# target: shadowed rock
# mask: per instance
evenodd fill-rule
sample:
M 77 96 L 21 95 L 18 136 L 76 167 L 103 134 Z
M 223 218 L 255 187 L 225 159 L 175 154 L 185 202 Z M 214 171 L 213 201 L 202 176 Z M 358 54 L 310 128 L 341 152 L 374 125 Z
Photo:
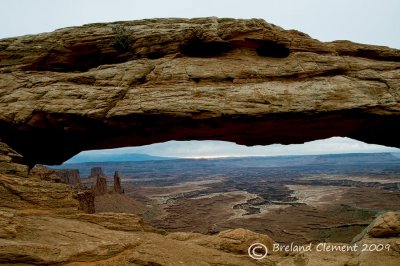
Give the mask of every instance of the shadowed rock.
M 92 167 L 91 170 L 90 177 L 89 175 L 88 179 L 92 180 L 92 190 L 95 196 L 100 195 L 106 194 L 107 192 L 107 177 L 104 173 L 101 167 Z
M 86 189 L 82 189 L 84 190 L 81 190 L 76 193 L 76 197 L 79 202 L 79 210 L 81 210 L 85 212 L 90 214 L 95 212 L 94 195 L 92 191 Z
M 34 178 L 38 178 L 42 180 L 50 181 L 58 183 L 59 182 L 71 185 L 76 185 L 80 183 L 81 182 L 79 172 L 79 170 L 75 169 L 51 169 L 45 166 L 41 165 L 35 165 L 29 172 L 29 177 Z
M 22 156 L 17 152 L 10 147 L 0 139 L 0 173 L 9 174 L 15 174 L 21 176 L 27 176 L 28 172 L 28 167 L 25 165 L 18 163 L 22 160 Z
M 76 185 L 80 183 L 80 177 L 79 170 L 75 169 L 58 169 L 54 171 L 56 175 L 59 176 L 61 182 L 64 183 L 72 185 Z
M 107 192 L 107 181 L 105 177 L 97 176 L 95 181 L 93 185 L 92 186 L 92 190 L 95 196 L 100 195 L 106 194 Z
M 121 194 L 125 192 L 124 191 L 121 186 L 121 180 L 119 175 L 119 171 L 115 171 L 114 176 L 114 192 Z
M 91 170 L 90 176 L 88 177 L 89 179 L 92 178 L 97 178 L 98 176 L 102 177 L 106 177 L 106 176 L 103 171 L 101 167 L 92 167 Z
M 400 147 L 400 51 L 386 47 L 360 44 L 344 41 L 324 43 L 296 30 L 286 30 L 259 19 L 244 20 L 240 19 L 201 18 L 197 19 L 163 19 L 110 23 L 100 23 L 62 29 L 54 32 L 0 40 L 0 138 L 23 157 L 21 161 L 31 166 L 37 163 L 59 164 L 82 150 L 142 145 L 171 140 L 212 139 L 231 141 L 245 145 L 290 144 L 337 136 L 345 136 L 366 142 Z M 120 39 L 129 41 L 128 49 L 123 51 L 116 49 L 115 42 Z M 111 29 L 116 26 L 122 27 L 124 36 L 119 36 Z

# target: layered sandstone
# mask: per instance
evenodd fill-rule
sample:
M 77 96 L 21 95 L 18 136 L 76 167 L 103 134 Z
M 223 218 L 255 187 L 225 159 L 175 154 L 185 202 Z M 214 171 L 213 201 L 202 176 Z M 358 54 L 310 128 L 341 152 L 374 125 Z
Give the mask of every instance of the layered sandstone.
M 49 33 L 0 40 L 0 138 L 23 156 L 23 162 L 32 166 L 37 163 L 52 164 L 61 163 L 81 150 L 140 145 L 169 140 L 208 139 L 226 140 L 248 145 L 279 143 L 296 143 L 333 136 L 346 136 L 368 142 L 399 147 L 400 123 L 400 51 L 386 47 L 358 44 L 346 41 L 323 43 L 295 30 L 286 30 L 258 19 L 245 20 L 210 18 L 195 19 L 156 19 L 126 22 L 100 23 L 62 29 Z M 123 31 L 113 31 L 116 25 Z
M 28 173 L 28 168 L 27 166 L 20 163 L 18 162 L 22 161 L 22 156 L 17 152 L 10 147 L 5 143 L 3 143 L 0 138 L 0 173 L 7 174 L 16 174 L 22 176 L 26 176 Z
M 21 177 L 17 178 L 12 175 L 8 175 L 0 174 L 0 207 L 16 209 L 26 209 L 33 208 L 46 210 L 49 209 L 56 209 L 63 212 L 78 209 L 79 203 L 74 197 L 75 192 L 71 187 L 61 183 L 55 183 L 48 181 L 37 180 L 29 178 L 25 178 Z

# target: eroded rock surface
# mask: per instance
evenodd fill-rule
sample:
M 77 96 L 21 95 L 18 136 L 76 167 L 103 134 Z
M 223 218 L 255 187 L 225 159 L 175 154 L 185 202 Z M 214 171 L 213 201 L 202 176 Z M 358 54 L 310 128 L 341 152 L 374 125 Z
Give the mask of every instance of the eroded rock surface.
M 55 182 L 59 182 L 71 185 L 76 185 L 80 183 L 80 179 L 79 170 L 75 169 L 51 169 L 45 166 L 41 165 L 35 165 L 29 172 L 29 177 L 36 178 L 43 180 L 51 181 Z
M 86 213 L 95 213 L 95 196 L 93 192 L 94 191 L 89 190 L 82 186 L 78 189 L 78 190 L 75 195 L 75 197 L 79 202 L 79 209 L 85 212 Z
M 102 177 L 107 178 L 107 177 L 103 171 L 101 167 L 93 167 L 92 169 L 91 167 L 91 172 L 89 176 L 88 175 L 88 179 L 96 179 L 98 177 Z
M 400 51 L 384 47 L 359 44 L 346 41 L 323 43 L 295 30 L 286 30 L 258 19 L 244 20 L 209 18 L 195 19 L 158 19 L 112 23 L 100 23 L 62 29 L 49 33 L 0 40 L 0 138 L 22 155 L 26 164 L 58 164 L 82 150 L 147 144 L 169 140 L 208 139 L 226 140 L 248 145 L 279 143 L 296 143 L 335 136 L 346 136 L 368 142 L 399 147 L 400 123 Z M 111 29 L 117 25 L 125 29 L 119 34 Z M 121 40 L 130 44 L 123 49 L 117 43 Z
M 92 181 L 91 187 L 92 191 L 95 196 L 105 195 L 108 191 L 107 184 L 107 177 L 104 173 L 101 167 L 93 167 L 89 176 L 88 175 L 88 180 Z
M 18 162 L 22 161 L 22 155 L 21 155 L 10 147 L 0 139 L 0 173 L 9 174 L 14 174 L 22 176 L 26 176 L 28 173 L 28 166 L 24 165 Z
M 95 196 L 102 195 L 106 194 L 108 192 L 107 187 L 107 182 L 106 178 L 101 176 L 97 176 L 95 181 L 92 186 L 92 190 Z
M 352 258 L 349 262 L 350 265 L 368 265 L 372 266 L 377 265 L 394 265 L 399 264 L 400 260 L 400 211 L 390 211 L 379 216 L 358 236 L 352 241 L 356 242 L 361 248 L 354 254 L 356 258 Z
M 271 238 L 266 235 L 261 234 L 250 231 L 245 229 L 239 228 L 240 229 L 235 229 L 223 231 L 217 234 L 218 235 L 209 236 L 197 233 L 185 233 L 181 232 L 168 234 L 167 238 L 194 243 L 198 245 L 208 247 L 227 252 L 231 253 L 244 255 L 248 253 L 248 248 L 255 243 L 262 243 L 268 247 L 270 255 L 277 252 L 272 252 L 274 242 Z
M 80 177 L 79 170 L 75 169 L 58 169 L 54 171 L 56 172 L 56 174 L 60 177 L 60 181 L 63 183 L 69 184 L 72 185 L 76 185 L 80 183 Z
M 371 225 L 368 229 L 368 235 L 371 237 L 377 238 L 382 237 L 393 237 L 400 236 L 400 212 L 388 212 L 383 215 L 377 218 Z
M 119 173 L 119 171 L 115 171 L 114 176 L 113 192 L 121 194 L 125 192 L 124 191 L 121 185 L 121 179 Z
M 78 211 L 78 202 L 72 198 L 70 186 L 37 179 L 28 179 L 16 176 L 0 174 L 0 187 L 14 187 L 6 193 L 1 190 L 0 211 L 0 264 L 15 265 L 57 264 L 70 265 L 121 265 L 175 265 L 179 262 L 185 265 L 196 265 L 200 262 L 206 265 L 258 265 L 246 256 L 239 256 L 216 249 L 171 239 L 165 237 L 165 232 L 158 230 L 144 223 L 137 215 L 118 213 L 85 214 Z M 50 198 L 59 196 L 56 204 Z M 46 193 L 42 196 L 37 188 Z
M 16 209 L 27 209 L 32 208 L 46 210 L 58 210 L 61 212 L 68 212 L 78 209 L 79 203 L 74 197 L 74 191 L 71 187 L 61 183 L 54 183 L 49 181 L 35 180 L 30 178 L 16 177 L 12 175 L 6 175 L 0 174 L 0 207 Z
M 357 235 L 353 241 L 357 241 L 364 238 L 375 238 L 396 237 L 400 237 L 400 212 L 391 211 L 383 214 L 378 217 L 362 232 L 358 236 Z

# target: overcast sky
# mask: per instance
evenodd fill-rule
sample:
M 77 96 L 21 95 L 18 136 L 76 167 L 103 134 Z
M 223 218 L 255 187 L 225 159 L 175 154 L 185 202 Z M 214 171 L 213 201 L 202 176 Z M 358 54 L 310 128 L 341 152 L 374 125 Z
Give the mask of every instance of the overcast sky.
M 130 1 L 126 0 L 64 0 L 0 0 L 0 38 L 52 31 L 58 28 L 73 26 L 77 26 L 88 23 L 117 21 L 161 17 L 187 17 L 185 18 L 212 16 L 240 18 L 261 18 L 287 29 L 296 29 L 304 32 L 321 41 L 329 41 L 345 39 L 357 42 L 387 46 L 400 49 L 400 0 L 277 0 L 273 1 L 263 0 L 202 0 L 198 1 L 182 0 L 157 1 L 151 0 Z M 141 147 L 117 149 L 111 152 L 123 153 L 128 151 L 163 156 L 191 157 L 259 155 L 312 154 L 354 152 L 394 151 L 395 149 L 374 145 L 370 145 L 345 138 L 332 138 L 327 140 L 319 140 L 303 145 L 274 145 L 262 147 L 258 146 L 251 148 L 240 146 L 232 143 L 211 141 L 205 142 L 192 141 L 186 142 L 170 142 Z
M 265 146 L 259 146 L 249 147 L 238 145 L 234 143 L 219 141 L 174 141 L 138 147 L 130 147 L 108 150 L 86 151 L 82 152 L 69 160 L 68 163 L 88 161 L 93 161 L 91 156 L 95 155 L 124 154 L 131 153 L 146 154 L 165 157 L 198 158 L 238 157 L 239 156 L 271 156 L 294 155 L 334 154 L 345 153 L 399 152 L 399 149 L 376 145 L 368 144 L 348 138 L 334 137 L 323 140 L 318 140 L 302 144 L 283 145 L 277 144 Z

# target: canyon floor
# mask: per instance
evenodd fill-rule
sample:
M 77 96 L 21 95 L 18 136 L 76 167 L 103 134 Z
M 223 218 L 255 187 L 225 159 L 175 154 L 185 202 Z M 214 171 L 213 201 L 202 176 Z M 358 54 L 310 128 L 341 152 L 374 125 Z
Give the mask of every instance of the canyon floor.
M 397 266 L 400 260 L 400 214 L 396 209 L 399 195 L 398 191 L 397 164 L 391 164 L 390 155 L 381 154 L 379 158 L 386 162 L 384 177 L 377 164 L 367 163 L 376 171 L 367 178 L 355 175 L 343 179 L 332 175 L 319 176 L 315 181 L 313 176 L 295 178 L 292 183 L 260 182 L 265 177 L 257 166 L 253 172 L 247 170 L 240 172 L 236 167 L 231 173 L 237 183 L 218 173 L 204 176 L 204 171 L 215 172 L 209 161 L 195 161 L 205 178 L 194 180 L 197 173 L 196 167 L 187 172 L 183 166 L 179 172 L 174 166 L 174 172 L 187 176 L 191 173 L 190 181 L 170 175 L 168 166 L 177 162 L 163 163 L 163 171 L 168 177 L 151 178 L 143 176 L 132 182 L 131 178 L 123 178 L 124 194 L 109 192 L 95 198 L 96 214 L 83 213 L 80 194 L 88 190 L 81 185 L 72 186 L 46 178 L 37 171 L 26 177 L 10 174 L 0 174 L 0 263 L 6 265 L 210 265 L 274 265 L 278 266 L 297 265 L 374 265 Z M 259 261 L 248 256 L 248 248 L 255 243 L 263 243 L 268 249 L 268 255 Z M 281 246 L 291 241 L 299 247 L 306 247 L 308 240 L 312 245 L 309 250 L 275 249 L 276 244 Z M 318 241 L 332 247 L 340 247 L 346 250 L 318 250 Z M 255 180 L 247 183 L 243 178 L 237 178 L 245 172 Z M 142 171 L 149 166 L 142 162 L 134 167 L 135 171 Z M 282 176 L 280 171 L 269 169 L 270 177 L 277 173 Z M 226 161 L 211 161 L 220 168 Z M 292 178 L 297 170 L 284 167 L 290 171 Z M 309 157 L 312 161 L 322 159 L 318 157 Z M 180 161 L 187 166 L 194 162 Z M 125 165 L 124 170 L 127 174 L 130 168 Z M 341 165 L 341 169 L 355 169 Z M 312 163 L 308 163 L 307 169 L 312 169 Z M 243 165 L 243 160 L 233 162 Z M 149 173 L 154 176 L 155 167 Z M 104 168 L 116 166 L 110 164 Z M 154 182 L 162 184 L 156 187 Z M 327 162 L 332 165 L 332 158 Z M 225 170 L 231 168 L 225 165 Z
M 331 241 L 349 243 L 380 213 L 400 210 L 400 159 L 390 154 L 352 154 L 346 155 L 306 156 L 291 157 L 202 160 L 181 160 L 141 162 L 109 163 L 104 165 L 106 171 L 118 166 L 125 175 L 123 179 L 125 195 L 105 195 L 96 197 L 96 211 L 118 211 L 140 215 L 148 223 L 167 232 L 192 232 L 212 235 L 228 229 L 245 228 L 258 233 L 267 234 L 280 243 L 293 243 L 301 244 Z M 85 173 L 91 164 L 81 166 L 81 172 Z

